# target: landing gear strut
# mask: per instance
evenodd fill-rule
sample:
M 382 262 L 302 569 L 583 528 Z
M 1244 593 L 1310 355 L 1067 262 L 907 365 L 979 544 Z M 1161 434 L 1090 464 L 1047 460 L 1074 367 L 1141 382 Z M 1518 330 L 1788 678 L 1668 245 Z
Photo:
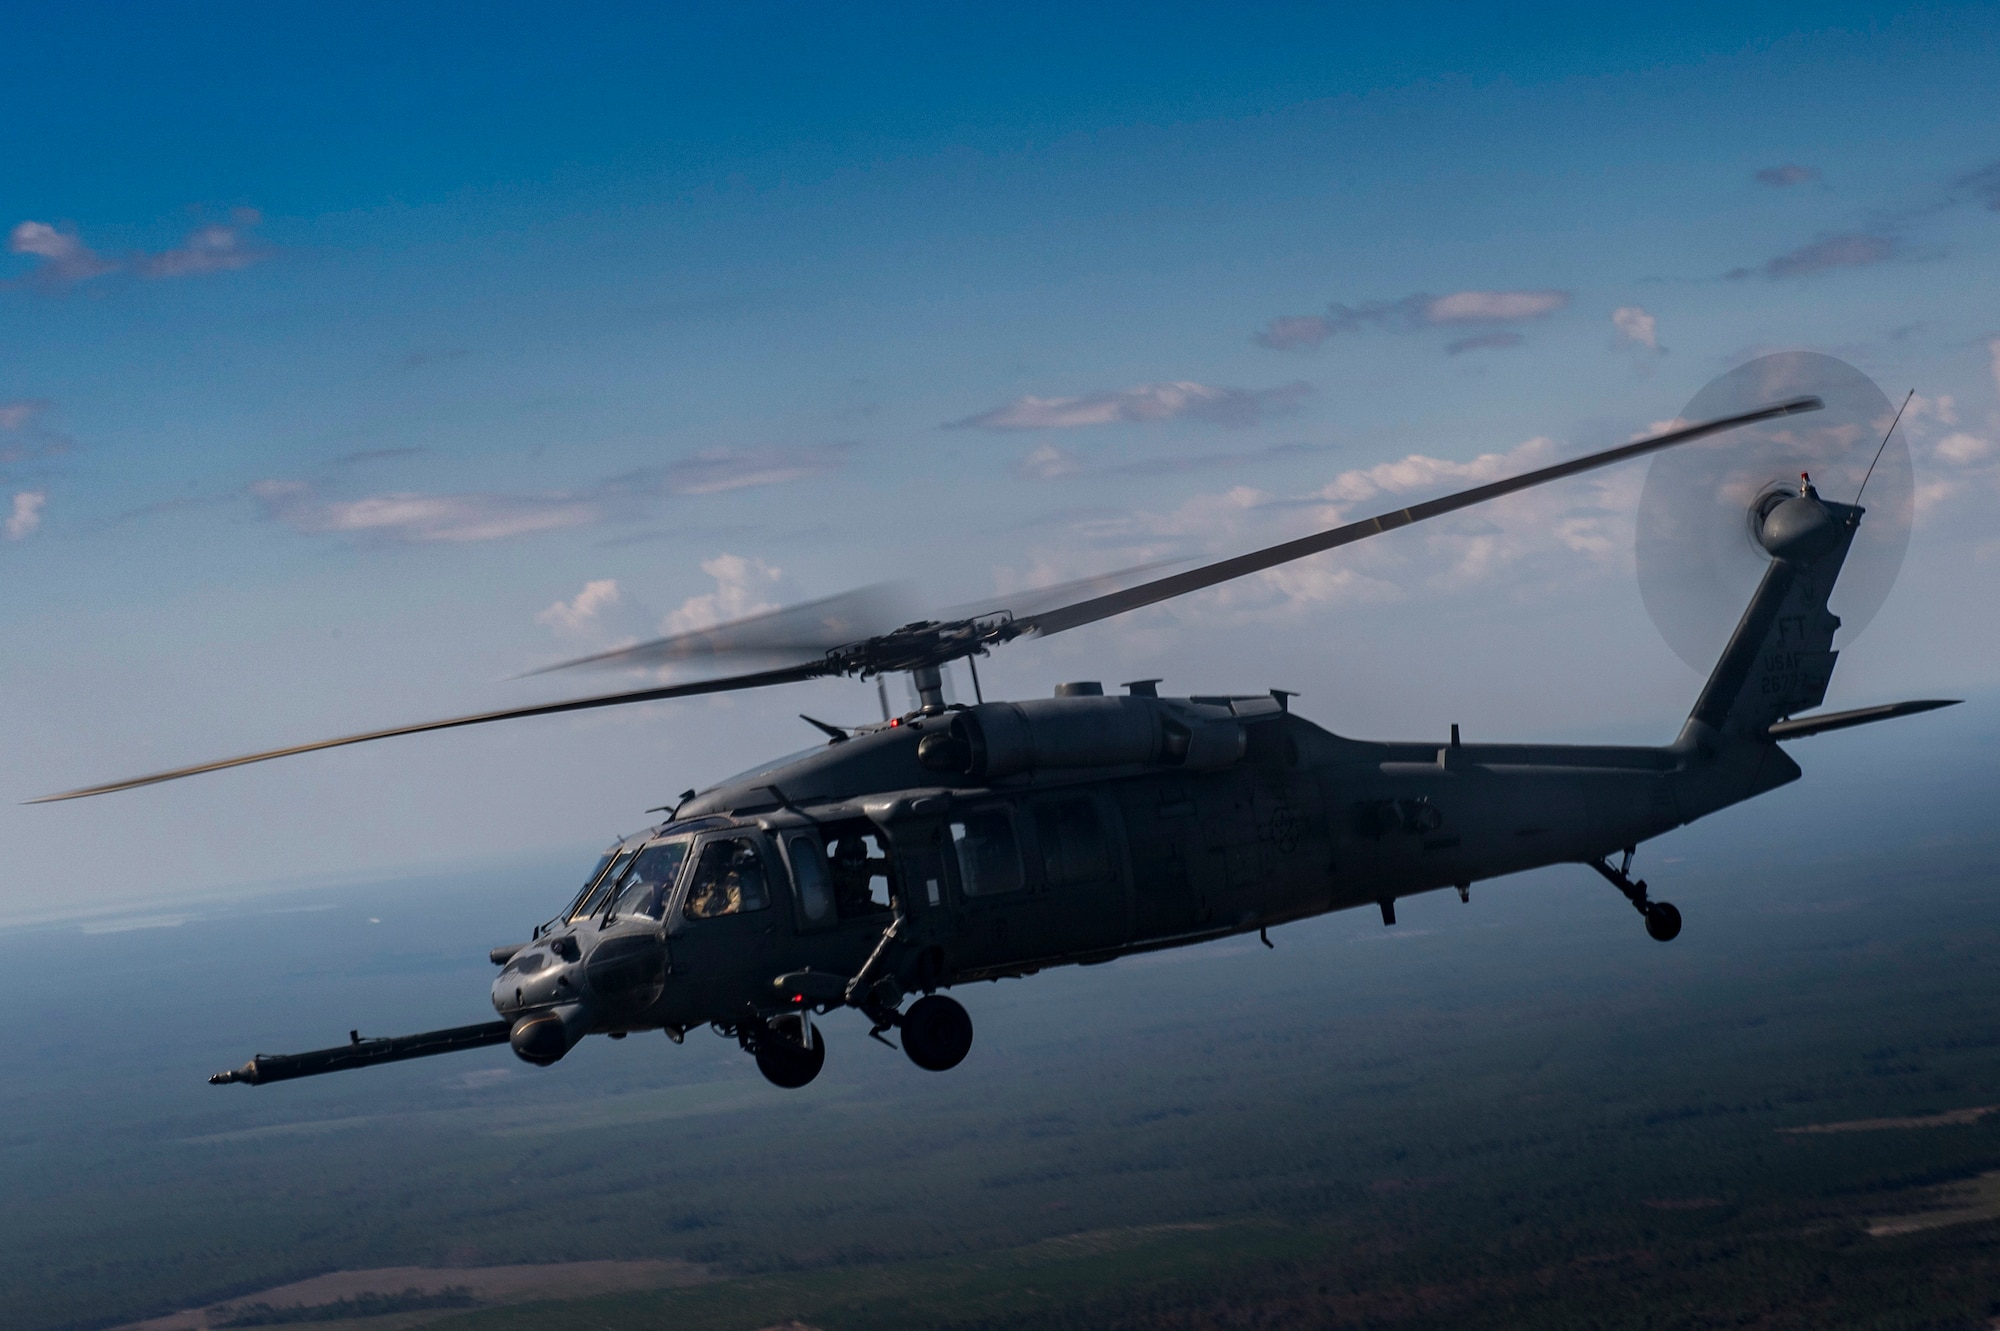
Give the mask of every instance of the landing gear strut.
M 1671 903 L 1650 901 L 1646 883 L 1642 880 L 1633 880 L 1629 874 L 1635 849 L 1629 847 L 1624 850 L 1621 865 L 1615 870 L 1606 859 L 1591 861 L 1590 866 L 1621 892 L 1644 918 L 1647 933 L 1655 940 L 1663 942 L 1674 940 L 1681 931 L 1682 921 L 1679 911 Z

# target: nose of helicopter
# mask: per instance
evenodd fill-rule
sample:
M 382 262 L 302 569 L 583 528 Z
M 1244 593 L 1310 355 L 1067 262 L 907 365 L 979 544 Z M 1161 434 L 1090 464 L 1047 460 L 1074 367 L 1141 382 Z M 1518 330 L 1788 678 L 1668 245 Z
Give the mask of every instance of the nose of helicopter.
M 510 958 L 493 984 L 491 997 L 494 1008 L 504 1018 L 514 1019 L 509 1041 L 517 1057 L 542 1067 L 557 1062 L 586 1034 L 592 1021 L 581 992 L 580 953 L 573 938 L 560 937 L 523 949 Z
M 589 1031 L 609 1022 L 609 1028 L 628 1029 L 628 1023 L 658 1024 L 658 1013 L 653 1010 L 668 986 L 667 948 L 663 939 L 649 930 L 582 938 L 567 933 L 539 941 L 511 955 L 492 985 L 491 1000 L 497 1013 L 514 1023 L 509 1040 L 518 1057 L 543 1066 L 559 1060 Z
M 518 952 L 507 962 L 493 982 L 490 1000 L 501 1017 L 514 1017 L 529 1011 L 575 1001 L 580 998 L 581 977 L 578 973 L 579 950 L 573 938 L 561 937 L 539 942 Z

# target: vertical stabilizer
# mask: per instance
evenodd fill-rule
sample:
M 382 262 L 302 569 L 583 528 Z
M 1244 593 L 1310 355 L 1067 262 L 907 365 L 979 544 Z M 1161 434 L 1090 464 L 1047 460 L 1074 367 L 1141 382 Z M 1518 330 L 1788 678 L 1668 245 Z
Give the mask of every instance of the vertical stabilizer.
M 1838 653 L 1831 646 L 1840 622 L 1827 605 L 1864 511 L 1859 507 L 1824 500 L 1803 480 L 1797 491 L 1767 495 L 1751 513 L 1752 532 L 1773 559 L 1693 708 L 1678 745 L 1693 759 L 1688 776 L 1701 775 L 1701 793 L 1690 790 L 1682 801 L 1690 816 L 1722 806 L 1796 779 L 1800 769 L 1778 749 L 1768 730 L 1774 723 L 1822 703 Z

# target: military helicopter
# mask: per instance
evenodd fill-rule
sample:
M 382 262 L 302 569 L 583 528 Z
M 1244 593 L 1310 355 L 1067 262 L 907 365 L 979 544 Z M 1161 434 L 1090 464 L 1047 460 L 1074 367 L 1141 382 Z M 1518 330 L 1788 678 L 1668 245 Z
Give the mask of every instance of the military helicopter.
M 1882 393 L 1864 376 L 1830 357 L 1794 353 L 1755 360 L 1709 385 L 1670 429 L 1626 444 L 1136 585 L 1070 584 L 1029 605 L 990 606 L 884 626 L 887 601 L 875 588 L 551 667 L 644 668 L 759 657 L 781 663 L 741 673 L 415 724 L 236 757 L 45 797 L 72 799 L 353 743 L 485 723 L 844 676 L 909 675 L 917 706 L 852 728 L 805 718 L 828 736 L 819 749 L 683 795 L 663 821 L 608 847 L 565 907 L 519 943 L 492 949 L 494 1022 L 285 1055 L 258 1055 L 210 1082 L 260 1084 L 507 1042 L 523 1061 L 553 1065 L 587 1035 L 661 1031 L 676 1044 L 702 1024 L 736 1040 L 776 1086 L 805 1087 L 824 1066 L 823 1017 L 850 1007 L 922 1069 L 946 1071 L 966 1058 L 974 1036 L 968 1011 L 945 990 L 1253 932 L 1328 912 L 1373 905 L 1393 925 L 1397 899 L 1551 864 L 1585 864 L 1620 892 L 1662 943 L 1680 934 L 1681 914 L 1630 873 L 1639 843 L 1801 776 L 1783 742 L 1951 704 L 1927 699 L 1820 715 L 1843 619 L 1828 608 L 1845 563 L 1860 550 L 1869 560 L 1843 607 L 1854 629 L 1878 607 L 1908 539 L 1913 473 Z M 1337 736 L 1295 713 L 1287 691 L 1171 698 L 1143 679 L 1110 696 L 1098 682 L 1063 683 L 1051 698 L 985 701 L 976 658 L 1019 639 L 1052 635 L 1536 487 L 1657 454 L 1639 511 L 1639 573 L 1647 605 L 1677 651 L 1713 666 L 1677 738 L 1659 747 L 1471 743 L 1449 738 L 1376 743 Z M 976 702 L 947 703 L 942 668 L 962 659 L 971 667 Z M 1861 499 L 1872 478 L 1878 522 L 1864 529 Z

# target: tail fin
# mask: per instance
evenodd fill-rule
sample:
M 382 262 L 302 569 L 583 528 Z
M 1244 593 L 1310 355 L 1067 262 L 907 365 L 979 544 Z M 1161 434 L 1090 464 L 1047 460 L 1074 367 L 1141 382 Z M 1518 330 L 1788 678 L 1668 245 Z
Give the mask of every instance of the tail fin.
M 1754 514 L 1758 538 L 1773 558 L 1731 638 L 1700 695 L 1675 747 L 1710 769 L 1717 784 L 1703 798 L 1688 790 L 1686 802 L 1716 808 L 1796 779 L 1800 769 L 1779 750 L 1769 731 L 1772 724 L 1822 703 L 1838 653 L 1831 646 L 1840 622 L 1827 605 L 1864 511 L 1860 507 L 1823 500 L 1805 483 L 1797 492 L 1768 495 Z

